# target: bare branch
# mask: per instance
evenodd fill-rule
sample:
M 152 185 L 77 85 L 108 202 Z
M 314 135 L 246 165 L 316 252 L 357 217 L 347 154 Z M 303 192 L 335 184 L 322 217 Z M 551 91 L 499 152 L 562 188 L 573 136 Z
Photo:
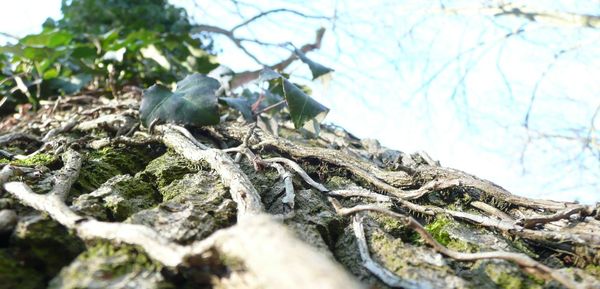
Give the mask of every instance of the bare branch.
M 552 26 L 567 27 L 586 27 L 595 29 L 600 28 L 600 16 L 594 15 L 555 11 L 546 10 L 529 6 L 519 5 L 508 3 L 496 6 L 482 7 L 481 6 L 475 7 L 442 8 L 437 11 L 452 14 L 471 15 L 469 14 L 486 15 L 496 17 L 505 16 L 509 16 L 526 19 L 530 21 Z
M 232 32 L 257 20 L 261 18 L 270 14 L 279 13 L 283 12 L 288 13 L 294 14 L 305 18 L 320 19 L 328 20 L 332 19 L 330 17 L 322 16 L 309 15 L 299 12 L 295 10 L 283 8 L 278 8 L 280 9 L 275 9 L 262 12 L 235 26 L 231 29 Z

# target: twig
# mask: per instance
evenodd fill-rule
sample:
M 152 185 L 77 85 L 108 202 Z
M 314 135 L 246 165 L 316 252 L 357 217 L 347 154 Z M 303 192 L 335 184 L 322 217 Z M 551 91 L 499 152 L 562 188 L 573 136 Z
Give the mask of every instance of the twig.
M 328 192 L 329 190 L 321 184 L 315 181 L 295 162 L 289 159 L 280 157 L 273 157 L 275 158 L 263 159 L 262 161 L 267 163 L 271 163 L 276 162 L 282 163 L 294 170 L 297 174 L 301 176 L 304 181 L 316 189 L 322 192 Z
M 474 201 L 470 203 L 470 205 L 488 214 L 496 217 L 502 220 L 510 222 L 515 220 L 512 217 L 500 210 L 490 205 L 483 202 L 478 201 Z
M 262 12 L 235 26 L 231 29 L 232 32 L 255 21 L 260 18 L 266 16 L 270 14 L 285 12 L 290 13 L 306 18 L 308 18 L 330 20 L 330 17 L 309 15 L 294 10 L 283 8 L 278 8 L 280 9 L 275 9 Z
M 521 220 L 517 220 L 516 224 L 521 225 L 526 228 L 531 228 L 539 224 L 545 224 L 556 221 L 564 219 L 569 219 L 572 214 L 578 214 L 582 217 L 594 215 L 595 208 L 591 206 L 578 205 L 580 206 L 574 206 L 565 210 L 557 212 L 554 214 L 543 216 L 538 216 L 520 219 Z
M 63 203 L 67 196 L 71 187 L 77 179 L 82 165 L 82 156 L 74 150 L 67 150 L 63 155 L 63 159 L 64 165 L 62 169 L 55 175 L 55 184 L 52 190 L 48 193 L 49 197 L 55 197 Z
M 18 132 L 12 132 L 14 133 L 9 133 L 2 135 L 0 135 L 0 146 L 4 146 L 4 147 L 11 143 L 11 142 L 19 140 L 24 140 L 36 142 L 41 142 L 39 138 L 36 136 L 30 134 Z
M 295 194 L 293 185 L 292 180 L 292 176 L 289 172 L 285 170 L 283 166 L 277 163 L 271 163 L 270 165 L 277 170 L 284 184 L 285 192 L 284 198 L 283 196 L 282 201 L 284 204 L 284 210 L 294 210 L 294 204 Z M 290 212 L 284 212 L 285 215 Z

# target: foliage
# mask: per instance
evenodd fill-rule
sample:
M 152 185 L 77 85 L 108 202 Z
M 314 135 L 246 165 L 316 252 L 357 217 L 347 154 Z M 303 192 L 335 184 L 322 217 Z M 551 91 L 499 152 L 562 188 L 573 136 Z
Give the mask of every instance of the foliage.
M 145 0 L 127 1 L 105 0 L 83 0 L 81 1 L 63 1 L 62 9 L 64 16 L 61 20 L 55 21 L 50 19 L 44 24 L 42 32 L 24 37 L 15 44 L 0 47 L 0 95 L 7 97 L 12 104 L 28 101 L 36 107 L 40 99 L 65 94 L 75 93 L 90 85 L 94 88 L 104 87 L 107 93 L 125 84 L 148 85 L 157 81 L 170 83 L 192 72 L 207 72 L 216 67 L 213 58 L 206 50 L 211 48 L 203 45 L 202 40 L 192 37 L 190 32 L 191 26 L 184 10 L 168 4 L 166 0 Z
M 258 94 L 245 92 L 239 97 L 231 97 L 233 92 L 227 91 L 228 97 L 218 98 L 220 85 L 226 83 L 221 79 L 217 80 L 197 73 L 206 74 L 217 66 L 209 52 L 210 46 L 204 46 L 201 40 L 192 36 L 193 25 L 189 23 L 186 11 L 168 4 L 166 0 L 139 0 L 129 1 L 107 0 L 92 0 L 72 1 L 62 0 L 63 19 L 57 20 L 48 19 L 44 24 L 42 32 L 24 37 L 15 44 L 0 47 L 0 94 L 13 104 L 28 101 L 36 109 L 41 99 L 76 93 L 86 88 L 98 90 L 115 95 L 121 86 L 131 84 L 151 87 L 145 92 L 140 111 L 141 119 L 147 127 L 155 120 L 195 125 L 211 125 L 219 122 L 218 102 L 240 111 L 247 121 L 254 120 L 256 114 L 267 108 L 266 104 L 276 100 L 286 104 L 292 121 L 296 128 L 303 128 L 313 133 L 318 133 L 319 125 L 329 110 L 310 97 L 303 87 L 293 84 L 282 75 L 269 69 L 264 69 L 261 79 L 269 82 L 269 89 Z M 308 59 L 301 50 L 293 49 L 293 53 L 310 68 L 314 79 L 334 70 Z M 176 84 L 178 88 L 173 92 L 163 84 L 171 84 L 185 76 L 190 75 Z M 284 106 L 280 105 L 269 109 L 279 109 Z
M 247 121 L 253 121 L 256 114 L 263 112 L 257 108 L 253 110 L 250 100 L 253 98 L 254 94 L 245 89 L 240 97 L 218 97 L 217 94 L 221 83 L 216 79 L 199 74 L 191 74 L 177 84 L 176 90 L 172 92 L 164 86 L 157 84 L 144 91 L 140 112 L 141 121 L 148 127 L 156 120 L 167 122 L 200 126 L 218 124 L 220 120 L 217 103 L 219 102 L 239 111 Z M 271 98 L 285 99 L 291 119 L 297 129 L 303 128 L 314 134 L 319 134 L 319 124 L 330 110 L 312 98 L 296 85 L 292 83 L 280 74 L 266 67 L 261 73 L 260 81 L 270 81 L 269 94 L 276 96 Z M 255 101 L 259 103 L 263 101 L 260 96 Z M 272 109 L 278 106 L 271 106 Z
M 140 108 L 140 117 L 143 123 L 148 127 L 157 119 L 165 121 L 201 126 L 202 125 L 211 125 L 219 123 L 219 117 L 216 93 L 220 86 L 218 80 L 197 73 L 188 76 L 177 84 L 177 89 L 173 92 L 161 85 L 154 85 L 144 92 L 144 96 Z

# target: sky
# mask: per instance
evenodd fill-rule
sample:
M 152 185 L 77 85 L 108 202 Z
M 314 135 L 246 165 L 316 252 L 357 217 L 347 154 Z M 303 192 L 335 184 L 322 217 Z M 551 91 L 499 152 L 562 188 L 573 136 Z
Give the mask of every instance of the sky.
M 311 5 L 304 1 L 252 1 L 252 6 L 233 7 L 229 1 L 196 1 L 202 9 L 198 9 L 188 0 L 173 0 L 174 4 L 189 8 L 189 13 L 197 22 L 229 28 L 241 22 L 238 12 L 247 17 L 264 10 L 285 7 L 311 14 L 330 15 L 336 10 L 337 22 L 300 18 L 286 13 L 273 14 L 235 32 L 244 37 L 254 37 L 263 41 L 278 43 L 289 41 L 298 46 L 312 41 L 315 32 L 321 25 L 327 28 L 322 49 L 307 56 L 336 70 L 329 80 L 311 82 L 306 68 L 298 64 L 290 66 L 296 81 L 311 85 L 316 99 L 331 109 L 325 121 L 339 125 L 361 138 L 376 138 L 385 146 L 407 152 L 425 151 L 446 166 L 456 168 L 490 180 L 519 195 L 560 200 L 576 200 L 586 203 L 600 202 L 598 187 L 600 176 L 600 163 L 597 158 L 581 151 L 581 144 L 559 138 L 550 142 L 537 140 L 540 133 L 557 132 L 571 133 L 574 128 L 584 129 L 599 103 L 600 48 L 599 31 L 528 24 L 520 35 L 506 39 L 505 35 L 522 27 L 524 21 L 506 17 L 492 22 L 489 17 L 451 17 L 437 12 L 429 1 L 322 1 Z M 46 17 L 60 18 L 60 0 L 39 1 L 7 1 L 0 16 L 0 31 L 19 36 L 38 31 Z M 219 61 L 236 71 L 255 69 L 260 67 L 224 38 L 216 36 L 215 45 L 220 50 Z M 591 1 L 544 1 L 545 7 L 600 15 L 600 8 Z M 268 63 L 287 57 L 289 52 L 277 48 L 248 45 L 251 52 Z M 537 91 L 529 126 L 539 133 L 532 134 L 523 128 L 523 118 L 531 100 L 532 91 Z M 475 1 L 454 1 L 458 5 Z

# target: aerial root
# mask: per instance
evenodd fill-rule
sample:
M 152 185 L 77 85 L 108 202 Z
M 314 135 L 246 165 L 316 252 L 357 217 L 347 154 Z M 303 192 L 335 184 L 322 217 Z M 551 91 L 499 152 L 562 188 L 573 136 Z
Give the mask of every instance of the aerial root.
M 70 149 L 64 153 L 64 167 L 56 173 L 56 181 L 52 191 L 44 195 L 36 194 L 25 183 L 19 182 L 5 183 L 18 169 L 8 165 L 0 171 L 0 185 L 22 203 L 35 209 L 46 213 L 60 224 L 76 232 L 77 236 L 85 240 L 100 239 L 139 246 L 152 258 L 170 268 L 194 266 L 212 252 L 243 262 L 246 270 L 261 278 L 263 288 L 328 288 L 361 288 L 361 285 L 340 266 L 311 247 L 300 241 L 280 223 L 262 212 L 262 207 L 255 207 L 248 192 L 242 190 L 246 184 L 242 184 L 245 180 L 233 172 L 222 173 L 233 167 L 240 169 L 222 152 L 214 149 L 202 150 L 184 136 L 176 131 L 160 126 L 156 128 L 163 132 L 162 138 L 165 143 L 188 158 L 196 161 L 203 160 L 210 163 L 230 189 L 233 198 L 240 202 L 237 207 L 243 209 L 243 217 L 232 227 L 216 231 L 206 239 L 184 246 L 169 240 L 153 229 L 144 225 L 104 222 L 88 217 L 78 215 L 65 204 L 65 199 L 72 184 L 76 181 L 81 168 L 82 158 L 78 152 Z M 254 190 L 251 183 L 249 189 Z
M 341 215 L 349 215 L 358 213 L 364 211 L 371 211 L 381 213 L 395 218 L 401 221 L 408 227 L 417 232 L 425 242 L 433 248 L 437 252 L 444 255 L 459 261 L 472 261 L 486 259 L 500 259 L 510 261 L 518 265 L 525 270 L 540 277 L 553 279 L 570 289 L 582 288 L 575 282 L 558 271 L 534 260 L 525 254 L 500 251 L 469 253 L 460 252 L 449 249 L 436 241 L 422 225 L 411 217 L 381 207 L 376 205 L 359 205 L 349 208 L 344 208 L 337 200 L 330 198 L 335 207 L 336 211 Z M 360 228 L 354 227 L 356 230 Z

